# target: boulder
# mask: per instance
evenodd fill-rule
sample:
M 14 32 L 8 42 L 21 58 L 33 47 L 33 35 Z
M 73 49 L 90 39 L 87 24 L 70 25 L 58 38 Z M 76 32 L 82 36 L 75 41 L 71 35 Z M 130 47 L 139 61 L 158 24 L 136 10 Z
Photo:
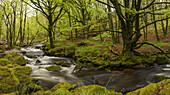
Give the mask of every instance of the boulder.
M 50 91 L 55 91 L 61 88 L 64 88 L 70 91 L 70 90 L 74 90 L 76 88 L 76 84 L 72 85 L 66 82 L 61 82 L 63 83 L 60 83 L 56 85 L 52 88 L 51 87 Z
M 57 71 L 61 70 L 61 67 L 58 65 L 54 65 L 44 68 L 47 69 L 49 71 Z
M 10 69 L 4 67 L 0 67 L 0 92 L 5 93 L 9 93 L 17 91 L 19 87 L 20 83 L 19 81 L 14 74 Z

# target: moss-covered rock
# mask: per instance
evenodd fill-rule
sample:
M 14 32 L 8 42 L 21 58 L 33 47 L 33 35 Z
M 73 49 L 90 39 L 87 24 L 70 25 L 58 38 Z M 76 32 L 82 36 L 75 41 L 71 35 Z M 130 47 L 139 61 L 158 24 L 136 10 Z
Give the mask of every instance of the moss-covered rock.
M 30 78 L 31 71 L 32 73 L 32 68 L 31 67 L 23 66 L 18 66 L 14 68 L 14 73 L 15 75 L 21 83 L 29 82 L 33 79 Z
M 4 53 L 5 52 L 5 48 L 4 45 L 0 45 L 0 53 Z
M 73 95 L 71 94 L 73 93 L 69 92 L 70 91 L 65 88 L 60 88 L 55 91 L 51 93 L 53 94 L 50 95 Z
M 156 75 L 153 77 L 155 77 L 157 81 L 161 81 L 165 79 L 170 79 L 170 77 L 167 77 L 163 75 Z
M 28 61 L 29 60 L 24 60 L 26 59 L 22 56 L 16 53 L 9 53 L 11 54 L 7 54 L 4 58 L 5 58 L 9 60 L 16 64 L 23 66 L 25 66 Z
M 31 83 L 27 85 L 25 85 L 25 86 L 23 90 L 22 89 L 22 94 L 27 94 L 34 93 L 40 90 L 42 90 L 44 89 L 40 86 L 36 84 L 32 83 Z
M 9 93 L 17 91 L 19 87 L 20 83 L 18 79 L 16 78 L 14 73 L 9 69 L 4 67 L 0 67 L 0 92 L 7 93 Z
M 170 91 L 170 79 L 165 79 L 167 80 L 164 80 L 158 83 L 153 83 L 146 86 L 140 89 L 136 90 L 132 92 L 127 93 L 127 95 L 169 95 Z M 157 92 L 158 92 L 158 94 L 153 94 Z
M 29 58 L 38 58 L 36 56 L 28 55 L 26 56 Z
M 104 87 L 103 87 L 96 85 L 90 85 L 88 86 L 83 86 L 75 89 L 73 95 L 124 95 L 122 93 L 118 93 L 112 90 L 110 91 L 108 90 Z
M 161 64 L 170 64 L 170 62 L 168 58 L 164 56 L 157 56 L 156 59 L 156 63 Z
M 51 95 L 52 92 L 48 90 L 47 91 L 41 90 L 40 90 L 35 93 L 33 94 L 36 95 Z
M 7 60 L 9 59 L 0 58 L 0 66 L 6 66 L 4 65 L 12 64 L 12 61 Z
M 6 57 L 4 56 L 7 54 L 3 53 L 0 53 L 0 58 Z
M 66 82 L 61 82 L 63 83 L 60 83 L 56 85 L 52 88 L 51 87 L 50 91 L 56 91 L 57 89 L 64 88 L 70 91 L 70 90 L 74 90 L 76 88 L 76 84 L 72 85 Z
M 63 61 L 59 61 L 54 63 L 57 65 L 61 65 L 63 67 L 70 67 L 72 65 L 69 63 L 67 63 Z
M 44 68 L 47 69 L 49 71 L 57 71 L 61 70 L 61 67 L 58 65 L 54 65 Z

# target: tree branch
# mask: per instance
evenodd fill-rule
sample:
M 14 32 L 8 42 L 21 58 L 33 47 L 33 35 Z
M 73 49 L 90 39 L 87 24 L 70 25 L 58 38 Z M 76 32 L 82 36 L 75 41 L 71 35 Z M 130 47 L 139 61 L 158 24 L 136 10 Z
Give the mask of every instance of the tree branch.
M 144 7 L 144 8 L 141 9 L 144 10 L 148 8 L 153 4 L 154 4 L 155 0 L 152 0 L 152 2 Z
M 168 17 L 163 19 L 157 20 L 144 26 L 140 28 L 140 30 L 146 27 L 155 23 L 156 22 L 169 19 L 170 17 Z
M 138 43 L 135 45 L 141 45 L 137 47 L 134 49 L 139 49 L 141 47 L 145 44 L 151 45 L 152 46 L 156 48 L 161 51 L 164 55 L 170 59 L 170 57 L 159 47 L 149 42 L 145 41 L 145 42 Z

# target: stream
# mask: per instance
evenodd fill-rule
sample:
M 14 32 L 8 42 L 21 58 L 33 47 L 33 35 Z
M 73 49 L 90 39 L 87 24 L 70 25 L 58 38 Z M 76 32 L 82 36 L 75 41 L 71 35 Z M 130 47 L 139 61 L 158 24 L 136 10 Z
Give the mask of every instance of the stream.
M 115 70 L 110 72 L 104 71 L 81 71 L 77 73 L 73 73 L 73 70 L 76 65 L 76 62 L 71 58 L 58 57 L 50 56 L 45 56 L 43 51 L 34 47 L 38 46 L 42 48 L 43 44 L 38 44 L 34 43 L 34 46 L 30 47 L 21 48 L 22 51 L 26 51 L 26 54 L 23 55 L 25 59 L 28 59 L 28 62 L 26 66 L 28 66 L 32 67 L 32 72 L 30 76 L 39 79 L 39 85 L 40 85 L 45 89 L 49 89 L 53 87 L 55 85 L 61 82 L 65 81 L 71 84 L 77 84 L 78 86 L 91 85 L 95 84 L 98 85 L 103 86 L 110 90 L 114 90 L 118 92 L 121 92 L 126 93 L 130 91 L 132 91 L 145 86 L 151 83 L 157 82 L 156 78 L 155 80 L 155 75 L 163 75 L 167 77 L 170 77 L 170 64 L 154 66 L 148 67 L 144 69 L 133 70 L 115 71 Z M 62 60 L 71 64 L 71 67 L 61 67 L 61 68 L 60 72 L 54 72 L 48 71 L 44 68 L 52 65 L 56 65 L 54 63 Z M 37 56 L 35 57 L 37 58 L 28 58 L 27 55 Z M 36 61 L 38 60 L 39 62 Z

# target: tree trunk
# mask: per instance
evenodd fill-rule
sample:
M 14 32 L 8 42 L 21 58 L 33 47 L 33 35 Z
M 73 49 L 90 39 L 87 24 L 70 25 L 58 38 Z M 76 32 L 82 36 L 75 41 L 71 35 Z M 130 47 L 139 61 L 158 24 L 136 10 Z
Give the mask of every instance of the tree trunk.
M 160 40 L 158 33 L 156 21 L 154 24 L 155 32 L 157 39 L 157 41 L 161 41 Z M 154 9 L 155 9 L 154 5 L 152 5 L 153 15 L 152 14 L 153 18 L 153 22 L 154 21 L 156 20 L 155 16 L 154 12 L 155 14 Z
M 23 4 L 21 0 L 21 4 L 20 17 L 20 26 L 19 30 L 20 38 L 20 44 L 22 47 L 23 44 L 22 39 L 23 33 L 22 28 L 23 16 Z
M 115 43 L 115 35 L 113 31 L 114 30 L 113 27 L 113 21 L 112 17 L 113 19 L 111 8 L 110 6 L 107 6 L 108 10 L 108 15 L 109 23 L 109 27 L 111 31 L 112 37 L 112 42 Z M 110 5 L 110 1 L 108 0 L 107 0 L 107 4 Z

